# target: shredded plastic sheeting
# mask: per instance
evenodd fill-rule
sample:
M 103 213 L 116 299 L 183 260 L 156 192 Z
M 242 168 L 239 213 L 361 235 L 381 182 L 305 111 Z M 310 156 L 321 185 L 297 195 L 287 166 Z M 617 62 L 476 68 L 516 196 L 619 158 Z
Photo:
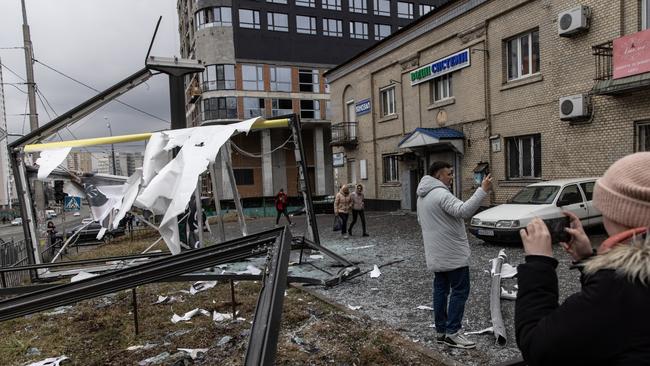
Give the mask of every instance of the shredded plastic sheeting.
M 210 316 L 210 312 L 206 310 L 197 308 L 186 313 L 182 316 L 180 316 L 176 314 L 174 314 L 171 320 L 173 324 L 183 321 L 187 321 L 191 320 L 191 318 L 197 315 L 201 315 Z
M 70 359 L 67 356 L 63 355 L 63 356 L 52 358 L 48 358 L 41 361 L 35 362 L 28 365 L 26 366 L 58 366 L 60 365 L 65 361 Z
M 71 150 L 71 147 L 63 147 L 65 148 L 54 149 L 50 149 L 44 150 L 40 152 L 40 157 L 35 161 L 39 166 L 37 176 L 38 180 L 42 180 L 46 179 L 49 174 L 60 165 L 61 165 L 68 155 Z

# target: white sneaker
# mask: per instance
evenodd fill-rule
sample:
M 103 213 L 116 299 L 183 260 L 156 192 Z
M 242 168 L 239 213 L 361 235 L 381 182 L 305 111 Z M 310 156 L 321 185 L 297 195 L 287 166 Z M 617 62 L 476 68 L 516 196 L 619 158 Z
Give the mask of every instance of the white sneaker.
M 450 347 L 466 349 L 476 348 L 476 344 L 465 337 L 460 330 L 453 334 L 447 334 L 444 340 L 444 344 Z

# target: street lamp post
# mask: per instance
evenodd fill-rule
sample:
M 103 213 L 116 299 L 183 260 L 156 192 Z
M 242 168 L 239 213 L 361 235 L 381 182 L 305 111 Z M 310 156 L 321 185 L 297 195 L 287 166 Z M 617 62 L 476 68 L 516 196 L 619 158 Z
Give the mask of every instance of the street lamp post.
M 112 171 L 113 175 L 116 175 L 116 162 L 115 157 L 114 144 L 111 144 L 111 151 L 112 167 Z M 106 122 L 107 127 L 109 131 L 110 136 L 112 137 L 112 131 L 110 123 L 108 120 L 108 117 L 105 116 L 104 118 Z

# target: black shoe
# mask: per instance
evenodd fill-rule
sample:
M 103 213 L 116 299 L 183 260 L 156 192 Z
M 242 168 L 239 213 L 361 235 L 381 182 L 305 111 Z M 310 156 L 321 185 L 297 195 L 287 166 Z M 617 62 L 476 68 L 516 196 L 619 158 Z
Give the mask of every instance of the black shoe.
M 364 234 L 361 236 L 366 237 L 368 237 L 370 235 L 366 233 L 362 233 Z

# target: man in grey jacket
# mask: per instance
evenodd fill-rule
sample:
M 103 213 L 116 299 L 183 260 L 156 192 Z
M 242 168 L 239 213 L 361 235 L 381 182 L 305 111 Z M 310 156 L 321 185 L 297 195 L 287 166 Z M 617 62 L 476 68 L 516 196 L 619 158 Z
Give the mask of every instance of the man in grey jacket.
M 450 190 L 453 179 L 453 172 L 450 164 L 438 161 L 432 164 L 427 175 L 422 178 L 417 188 L 417 210 L 418 220 L 422 230 L 427 268 L 434 271 L 433 293 L 434 320 L 437 333 L 436 341 L 457 348 L 474 348 L 475 344 L 462 335 L 461 327 L 465 304 L 469 294 L 469 263 L 470 249 L 464 219 L 469 219 L 477 210 L 491 188 L 493 178 L 488 174 L 471 198 L 464 202 L 455 197 Z

